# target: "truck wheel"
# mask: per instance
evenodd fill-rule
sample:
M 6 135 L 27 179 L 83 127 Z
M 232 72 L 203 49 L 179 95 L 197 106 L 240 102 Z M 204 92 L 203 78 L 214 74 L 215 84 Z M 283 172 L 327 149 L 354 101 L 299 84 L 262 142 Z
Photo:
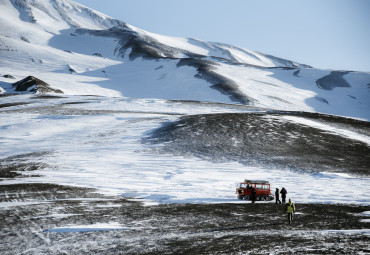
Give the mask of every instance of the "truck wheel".
M 240 195 L 239 194 L 237 198 L 240 200 L 241 200 L 245 197 L 241 195 Z

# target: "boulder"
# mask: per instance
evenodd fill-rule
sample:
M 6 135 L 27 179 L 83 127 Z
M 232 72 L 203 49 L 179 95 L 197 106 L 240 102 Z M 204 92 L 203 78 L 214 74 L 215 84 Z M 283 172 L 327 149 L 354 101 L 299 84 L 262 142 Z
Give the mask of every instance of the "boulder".
M 44 94 L 51 93 L 58 93 L 63 94 L 63 91 L 50 87 L 50 85 L 43 81 L 37 78 L 32 76 L 29 76 L 15 83 L 13 83 L 13 87 L 15 91 L 22 91 L 27 92 Z

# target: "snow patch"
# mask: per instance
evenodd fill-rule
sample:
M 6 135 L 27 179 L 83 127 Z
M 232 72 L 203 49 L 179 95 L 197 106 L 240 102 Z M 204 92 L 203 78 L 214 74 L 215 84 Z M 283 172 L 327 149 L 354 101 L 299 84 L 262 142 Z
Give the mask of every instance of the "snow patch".
M 370 229 L 351 229 L 347 230 L 324 230 L 319 232 L 325 235 L 328 234 L 338 234 L 336 233 L 343 234 L 352 235 L 356 235 L 360 234 L 361 235 L 365 235 L 369 236 L 370 234 Z
M 5 209 L 3 208 L 8 209 L 10 207 L 27 206 L 31 205 L 44 204 L 49 202 L 42 201 L 44 202 L 38 201 L 22 202 L 16 201 L 12 201 L 14 202 L 1 202 L 0 204 L 0 208 Z
M 124 230 L 128 231 L 130 230 L 134 230 L 134 228 L 125 227 L 118 223 L 112 222 L 110 223 L 99 223 L 88 225 L 73 225 L 62 227 L 58 227 L 46 230 L 43 232 L 62 233 L 67 233 L 86 232 L 92 232 L 105 231 Z

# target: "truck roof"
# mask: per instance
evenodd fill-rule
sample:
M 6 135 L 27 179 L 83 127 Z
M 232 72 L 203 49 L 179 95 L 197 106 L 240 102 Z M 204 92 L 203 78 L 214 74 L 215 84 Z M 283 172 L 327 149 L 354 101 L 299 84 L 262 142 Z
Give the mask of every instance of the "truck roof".
M 261 180 L 249 180 L 245 179 L 244 182 L 247 183 L 254 183 L 265 184 L 269 184 L 269 181 Z

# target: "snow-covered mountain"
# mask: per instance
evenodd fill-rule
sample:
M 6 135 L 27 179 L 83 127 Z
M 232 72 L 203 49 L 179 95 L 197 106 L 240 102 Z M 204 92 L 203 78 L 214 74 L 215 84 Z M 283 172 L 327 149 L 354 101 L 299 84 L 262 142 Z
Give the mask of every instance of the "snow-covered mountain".
M 12 76 L 17 81 L 32 75 L 48 84 L 55 90 L 71 95 L 94 95 L 183 100 L 191 100 L 242 104 L 279 110 L 320 112 L 370 120 L 370 74 L 366 73 L 315 69 L 309 66 L 229 45 L 202 41 L 195 39 L 173 37 L 155 34 L 139 29 L 69 0 L 0 0 L 0 92 L 5 93 L 14 93 Z

